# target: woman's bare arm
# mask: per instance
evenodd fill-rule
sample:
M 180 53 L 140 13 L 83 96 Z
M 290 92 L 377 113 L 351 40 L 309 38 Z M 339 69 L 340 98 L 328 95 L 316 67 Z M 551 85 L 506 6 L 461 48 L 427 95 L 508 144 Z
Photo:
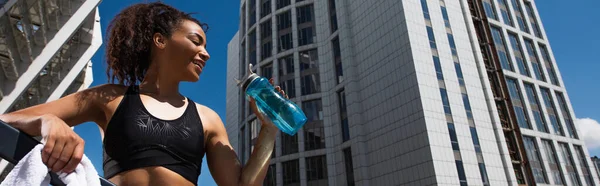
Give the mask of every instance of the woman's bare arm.
M 6 122 L 14 127 L 23 131 L 30 135 L 35 136 L 41 135 L 40 131 L 42 120 L 52 117 L 56 117 L 62 120 L 68 125 L 72 127 L 85 122 L 92 121 L 100 124 L 104 124 L 106 119 L 103 108 L 106 104 L 120 95 L 122 95 L 124 90 L 123 86 L 117 85 L 103 85 L 80 91 L 54 101 L 30 107 L 10 113 L 0 115 L 0 120 Z
M 242 166 L 235 151 L 231 146 L 225 129 L 222 121 L 216 113 L 205 106 L 202 110 L 203 114 L 202 121 L 206 123 L 208 135 L 206 144 L 207 146 L 206 152 L 208 165 L 215 182 L 219 185 L 262 185 L 274 147 L 276 134 L 278 130 L 273 124 L 263 124 L 260 131 L 256 144 L 251 156 L 245 166 Z

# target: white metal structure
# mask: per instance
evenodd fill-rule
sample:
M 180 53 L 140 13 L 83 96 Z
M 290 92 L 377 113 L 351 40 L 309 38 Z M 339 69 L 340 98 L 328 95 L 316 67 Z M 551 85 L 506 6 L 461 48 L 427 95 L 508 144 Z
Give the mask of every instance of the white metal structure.
M 102 43 L 100 19 L 97 7 L 101 0 L 9 0 L 0 2 L 0 114 L 55 100 L 63 96 L 89 87 L 93 81 L 91 67 L 91 59 Z M 10 169 L 6 161 L 0 159 L 0 182 Z

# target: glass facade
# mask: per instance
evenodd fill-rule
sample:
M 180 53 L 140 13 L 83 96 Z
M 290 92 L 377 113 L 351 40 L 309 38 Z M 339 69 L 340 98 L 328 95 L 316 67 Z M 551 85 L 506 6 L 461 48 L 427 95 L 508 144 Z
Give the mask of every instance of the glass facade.
M 522 51 L 520 42 L 517 35 L 512 33 L 509 33 L 510 43 L 511 41 L 511 46 L 520 74 L 524 75 L 529 77 L 530 75 L 529 69 L 524 56 Z
M 319 69 L 319 62 L 317 49 L 311 49 L 313 50 L 303 51 L 299 53 L 300 59 L 301 93 L 303 95 L 307 95 L 321 92 L 320 76 Z
M 564 132 L 563 131 L 562 126 L 557 115 L 556 107 L 554 105 L 553 99 L 548 89 L 546 88 L 541 88 L 542 98 L 543 98 L 546 109 L 546 113 L 547 113 L 550 119 L 550 122 L 552 126 L 553 130 L 553 134 L 564 136 Z
M 560 86 L 558 80 L 558 78 L 554 69 L 550 55 L 546 46 L 542 44 L 539 44 L 542 57 L 543 61 L 544 59 L 544 64 L 546 68 L 547 73 L 549 73 L 549 77 L 551 81 L 551 83 L 557 86 Z
M 534 178 L 536 183 L 547 184 L 548 182 L 545 175 L 546 175 L 539 149 L 536 142 L 535 138 L 526 136 L 523 136 L 523 141 L 527 156 L 529 164 L 533 173 Z
M 525 43 L 529 57 L 529 61 L 530 61 L 535 75 L 537 80 L 543 81 L 547 81 L 546 80 L 543 70 L 544 71 L 541 65 L 532 41 L 528 39 L 525 39 Z
M 351 148 L 349 147 L 343 150 L 344 159 L 344 163 L 346 175 L 346 182 L 348 186 L 353 186 L 355 185 L 354 176 L 354 172 L 352 155 Z
M 325 148 L 325 135 L 323 123 L 322 104 L 321 99 L 306 101 L 302 103 L 302 108 L 308 120 L 304 127 L 304 137 L 305 149 L 306 151 Z
M 526 8 L 530 23 L 534 32 L 534 35 L 541 39 L 543 39 L 543 37 L 541 33 L 541 30 L 539 26 L 538 21 L 535 15 L 531 2 L 524 2 L 525 8 Z
M 321 156 L 307 157 L 306 160 L 306 169 L 307 185 L 314 186 L 328 186 L 327 165 L 326 156 L 324 155 L 319 155 Z
M 338 99 L 339 103 L 338 104 L 339 106 L 340 120 L 342 135 L 342 141 L 344 142 L 349 140 L 350 138 L 349 128 L 347 111 L 346 100 L 345 92 L 342 88 L 337 94 L 338 94 Z
M 527 95 L 529 102 L 530 108 L 532 112 L 534 121 L 536 125 L 537 130 L 541 132 L 548 132 L 547 125 L 545 120 L 543 116 L 543 110 L 541 106 L 535 89 L 533 84 L 525 83 L 525 87 Z
M 314 17 L 314 9 L 312 4 L 308 5 L 307 5 L 300 7 L 298 7 L 296 13 L 297 13 L 298 35 L 298 45 L 301 46 L 307 45 L 309 44 L 313 44 L 315 39 L 316 39 L 316 31 Z
M 277 14 L 277 19 L 278 41 L 278 52 L 282 52 L 290 49 L 293 47 L 292 30 L 291 11 L 287 11 L 278 15 Z
M 286 186 L 300 186 L 300 175 L 299 160 L 295 159 L 297 160 L 292 160 L 280 163 L 282 164 L 283 174 L 283 185 Z
M 556 149 L 554 147 L 552 141 L 548 140 L 542 140 L 545 151 L 547 163 L 549 164 L 550 175 L 552 176 L 555 185 L 560 185 L 564 184 L 564 177 L 561 171 L 561 166 Z
M 335 73 L 336 79 L 338 84 L 342 82 L 344 80 L 343 75 L 343 70 L 341 56 L 341 52 L 340 47 L 339 38 L 335 37 L 332 41 L 333 54 L 335 69 Z
M 328 0 L 329 19 L 331 33 L 333 33 L 338 30 L 337 15 L 335 0 Z
M 522 10 L 522 8 L 520 2 L 522 0 L 511 0 L 513 11 L 517 19 L 517 22 L 521 31 L 528 33 L 529 31 L 529 29 L 525 20 L 525 15 Z
M 260 24 L 260 29 L 261 53 L 261 60 L 264 60 L 272 56 L 272 26 L 271 19 L 268 19 Z
M 294 72 L 295 72 L 293 55 L 289 55 L 279 59 L 279 82 L 280 86 L 285 92 L 288 96 L 290 98 L 294 98 L 295 96 L 295 76 Z
M 570 113 L 568 105 L 567 106 L 566 101 L 564 95 L 560 92 L 556 91 L 555 93 L 557 97 L 558 104 L 561 110 L 562 115 L 565 122 L 564 122 L 567 128 L 567 131 L 569 135 L 569 137 L 577 139 L 578 138 L 575 129 L 574 123 Z
M 507 0 L 498 0 L 499 5 L 501 12 L 502 17 L 504 22 L 504 24 L 511 26 L 515 26 L 514 25 L 511 14 L 509 8 L 507 4 Z
M 567 172 L 570 180 L 571 185 L 581 185 L 580 179 L 575 166 L 574 159 L 568 144 L 559 142 L 559 144 L 561 151 L 563 159 L 564 164 L 565 162 Z
M 514 71 L 513 66 L 510 60 L 509 61 L 508 51 L 505 44 L 504 39 L 502 32 L 499 28 L 493 27 L 491 27 L 491 30 L 496 49 L 502 68 L 506 70 L 513 71 Z
M 574 146 L 577 156 L 579 163 L 579 168 L 580 168 L 586 183 L 588 186 L 592 186 L 596 185 L 594 183 L 592 174 L 590 170 L 594 170 L 588 165 L 588 159 L 585 154 L 582 147 L 580 146 L 574 145 Z
M 514 79 L 508 79 L 507 77 L 506 81 L 509 91 L 509 92 L 517 120 L 518 125 L 522 128 L 531 129 L 532 129 L 526 112 L 525 104 L 523 100 L 521 95 L 522 95 L 519 87 L 518 80 Z

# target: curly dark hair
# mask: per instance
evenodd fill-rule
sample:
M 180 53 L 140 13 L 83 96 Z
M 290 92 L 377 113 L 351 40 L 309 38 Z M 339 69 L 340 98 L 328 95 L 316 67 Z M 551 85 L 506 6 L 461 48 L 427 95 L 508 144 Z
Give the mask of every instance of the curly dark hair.
M 158 2 L 152 3 L 143 3 L 135 4 L 121 11 L 110 23 L 108 27 L 108 41 L 106 49 L 107 75 L 111 83 L 115 83 L 115 79 L 122 85 L 133 85 L 137 82 L 142 81 L 150 64 L 150 54 L 152 43 L 152 38 L 155 33 L 159 33 L 169 38 L 172 33 L 179 25 L 182 21 L 187 20 L 195 22 L 202 27 L 206 32 L 208 25 L 199 21 L 191 16 L 191 14 L 180 11 L 168 5 Z

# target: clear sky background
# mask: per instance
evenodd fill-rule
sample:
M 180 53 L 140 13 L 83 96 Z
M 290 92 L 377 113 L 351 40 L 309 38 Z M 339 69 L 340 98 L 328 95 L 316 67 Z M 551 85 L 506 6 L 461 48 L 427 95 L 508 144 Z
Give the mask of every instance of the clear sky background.
M 559 68 L 576 116 L 581 138 L 585 138 L 591 156 L 600 155 L 600 123 L 600 96 L 600 61 L 597 56 L 600 51 L 600 39 L 598 35 L 600 31 L 600 15 L 597 11 L 597 7 L 600 7 L 600 1 L 594 0 L 578 0 L 574 2 L 562 0 L 537 0 L 537 7 Z M 196 0 L 192 1 L 178 0 L 164 0 L 164 2 L 186 12 L 196 12 L 195 17 L 201 21 L 209 24 L 210 28 L 207 33 L 208 50 L 211 56 L 198 83 L 182 83 L 181 92 L 195 101 L 212 108 L 225 120 L 226 84 L 227 44 L 238 29 L 239 17 L 239 1 L 206 1 Z M 86 140 L 85 154 L 90 158 L 98 171 L 102 176 L 102 145 L 98 127 L 93 123 L 85 123 L 75 128 L 76 132 Z M 103 36 L 106 34 L 106 27 L 114 16 L 121 10 L 129 5 L 139 2 L 146 2 L 141 0 L 103 0 L 99 7 Z M 104 44 L 93 57 L 93 68 L 94 86 L 107 83 Z M 204 161 L 201 175 L 199 181 L 199 185 L 216 185 L 213 180 Z M 597 137 L 591 136 L 595 133 Z

